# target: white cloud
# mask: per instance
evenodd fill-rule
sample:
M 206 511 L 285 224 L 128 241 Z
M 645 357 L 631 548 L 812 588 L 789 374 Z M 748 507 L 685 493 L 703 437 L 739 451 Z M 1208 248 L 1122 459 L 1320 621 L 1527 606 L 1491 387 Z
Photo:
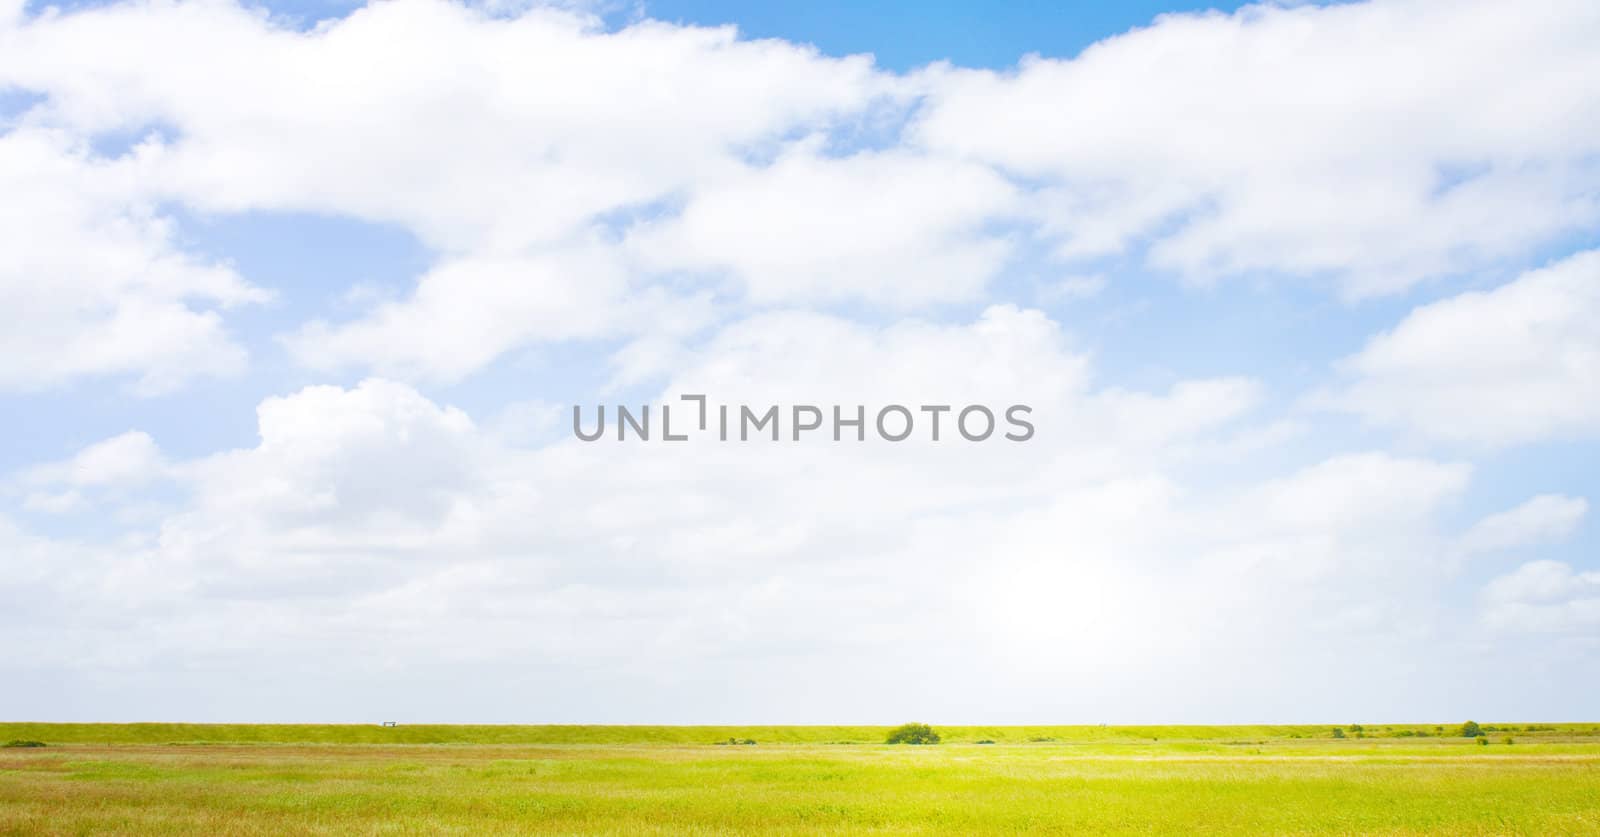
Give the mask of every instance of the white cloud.
M 1196 280 L 1259 272 L 1336 278 L 1350 296 L 1382 293 L 1520 253 L 1562 232 L 1591 227 L 1600 217 L 1594 155 L 1600 148 L 1600 93 L 1588 80 L 1600 74 L 1600 57 L 1590 46 L 1600 35 L 1600 15 L 1583 0 L 1549 3 L 1525 12 L 1492 2 L 1401 2 L 1248 7 L 1234 14 L 1167 15 L 1145 28 L 1095 44 L 1075 59 L 1028 59 L 1014 73 L 936 67 L 923 78 L 929 99 L 912 132 L 921 147 L 986 161 L 1045 183 L 1037 213 L 1070 257 L 1116 252 L 1148 241 L 1150 262 Z
M 84 448 L 68 460 L 34 467 L 25 474 L 24 481 L 35 484 L 63 484 L 75 487 L 88 487 L 112 485 L 136 485 L 162 477 L 166 467 L 164 458 L 152 437 L 143 431 L 129 431 Z
M 206 212 L 269 210 L 325 213 L 403 226 L 440 255 L 408 300 L 384 303 L 350 323 L 309 322 L 286 337 L 295 356 L 319 371 L 357 365 L 391 375 L 450 381 L 526 343 L 652 331 L 660 318 L 703 319 L 697 290 L 680 297 L 604 238 L 608 227 L 687 198 L 690 230 L 754 177 L 790 189 L 830 169 L 893 187 L 871 223 L 842 230 L 859 244 L 828 236 L 806 251 L 837 266 L 861 262 L 820 290 L 806 286 L 830 272 L 768 261 L 743 278 L 759 298 L 865 297 L 897 303 L 970 294 L 994 271 L 1004 247 L 991 240 L 946 245 L 937 237 L 996 207 L 1006 185 L 983 167 L 894 160 L 825 166 L 820 160 L 753 171 L 744 158 L 795 132 L 825 132 L 894 92 L 898 80 L 874 71 L 867 57 L 835 59 L 785 41 L 739 41 L 733 31 L 643 22 L 610 33 L 588 16 L 535 7 L 507 17 L 440 0 L 402 0 L 369 6 L 305 33 L 279 27 L 263 16 L 226 2 L 126 3 L 33 18 L 0 33 L 0 82 L 48 94 L 27 119 L 87 138 L 160 126 L 165 136 L 141 149 L 138 173 L 146 191 Z M 851 203 L 885 194 L 836 177 L 809 202 L 799 200 L 793 217 L 767 214 L 765 240 L 756 246 L 724 236 L 707 253 L 740 266 L 806 233 L 781 226 L 796 218 L 815 228 Z M 929 227 L 898 244 L 872 238 L 896 233 L 895 209 L 922 211 Z M 185 334 L 170 322 L 131 350 L 162 351 Z M 934 252 L 869 287 L 849 283 L 883 273 L 924 244 Z M 971 185 L 953 198 L 983 202 L 957 211 L 935 191 L 941 178 Z M 195 340 L 184 352 L 197 370 L 229 358 Z
M 789 146 L 769 165 L 750 166 L 700 185 L 681 213 L 644 227 L 630 241 L 658 269 L 728 270 L 757 302 L 826 302 L 860 298 L 896 308 L 975 297 L 999 270 L 1012 248 L 1003 237 L 982 229 L 1019 209 L 1016 188 L 987 167 L 901 151 L 865 152 L 845 157 L 825 156 L 815 140 Z
M 1323 404 L 1356 413 L 1371 423 L 1401 427 L 1423 436 L 1489 445 L 1502 445 L 1556 438 L 1594 438 L 1600 431 L 1600 303 L 1600 251 L 1587 251 L 1524 275 L 1494 290 L 1465 293 L 1416 308 L 1395 328 L 1370 340 L 1360 352 L 1340 363 L 1351 382 L 1317 399 Z
M 25 496 L 21 505 L 25 511 L 48 514 L 64 514 L 84 508 L 86 502 L 83 494 L 75 490 L 66 490 L 53 492 L 43 491 L 32 492 Z
M 138 508 L 137 498 L 140 491 L 171 476 L 169 464 L 152 437 L 143 431 L 129 431 L 85 447 L 66 460 L 34 466 L 20 473 L 11 487 L 23 495 L 21 507 L 30 512 L 58 515 L 81 512 L 95 508 L 114 508 L 127 521 L 157 511 L 151 508 Z
M 228 267 L 186 255 L 173 242 L 170 222 L 156 211 L 154 198 L 142 183 L 143 158 L 136 156 L 109 162 L 92 157 L 82 144 L 56 132 L 21 128 L 0 135 L 0 346 L 0 390 L 36 390 L 79 379 L 119 375 L 135 375 L 134 390 L 142 395 L 166 392 L 196 377 L 235 374 L 245 365 L 246 353 L 224 331 L 218 311 L 234 305 L 265 300 L 266 293 L 247 284 Z
M 404 226 L 440 257 L 409 302 L 387 303 L 350 323 L 313 323 L 289 337 L 296 356 L 320 369 L 355 365 L 389 374 L 456 380 L 520 345 L 583 336 L 649 333 L 649 308 L 678 306 L 682 271 L 755 303 L 865 302 L 898 308 L 975 298 L 1012 256 L 1030 218 L 1068 259 L 1150 245 L 1149 262 L 1199 280 L 1235 273 L 1335 277 L 1350 295 L 1394 291 L 1423 279 L 1493 265 L 1598 219 L 1600 104 L 1588 79 L 1600 71 L 1591 43 L 1600 24 L 1589 3 L 1555 3 L 1538 14 L 1516 14 L 1497 3 L 1390 2 L 1246 9 L 1232 15 L 1171 15 L 1068 60 L 1029 59 L 1010 73 L 938 67 L 903 76 L 876 70 L 867 57 L 831 58 L 782 40 L 740 41 L 734 31 L 643 21 L 612 32 L 585 15 L 540 6 L 504 16 L 438 0 L 378 3 L 301 33 L 226 1 L 121 4 L 10 19 L 0 31 L 0 82 L 47 96 L 26 118 L 84 140 L 155 129 L 134 172 L 143 192 L 202 211 L 282 210 L 324 213 Z M 149 392 L 238 366 L 214 311 L 170 295 L 126 302 L 108 322 L 113 340 L 7 370 L 15 385 L 35 386 L 107 369 L 140 371 Z M 438 350 L 387 353 L 401 333 Z M 218 269 L 158 248 L 189 271 Z M 658 294 L 650 305 L 625 305 L 639 291 Z
M 159 208 L 308 211 L 402 226 L 434 253 L 412 292 L 339 320 L 321 312 L 284 327 L 283 345 L 312 371 L 377 370 L 356 387 L 310 386 L 260 403 L 256 443 L 173 462 L 155 444 L 173 428 L 130 432 L 19 476 L 26 512 L 104 514 L 103 526 L 56 539 L 0 523 L 0 622 L 18 650 L 6 664 L 145 691 L 116 705 L 158 707 L 179 687 L 203 704 L 328 718 L 328 701 L 369 712 L 374 697 L 451 716 L 641 720 L 640 693 L 660 719 L 703 720 L 726 705 L 810 719 L 859 717 L 868 703 L 992 719 L 996 693 L 1014 700 L 1011 718 L 1170 710 L 1174 687 L 1197 716 L 1241 720 L 1347 711 L 1350 689 L 1328 689 L 1331 655 L 1432 669 L 1417 681 L 1452 686 L 1462 648 L 1442 586 L 1463 550 L 1534 548 L 1573 531 L 1585 501 L 1547 494 L 1458 533 L 1440 521 L 1470 487 L 1474 466 L 1385 451 L 1329 451 L 1330 438 L 1273 414 L 1262 382 L 1227 374 L 1147 389 L 1098 378 L 1090 356 L 1042 312 L 1016 307 L 993 279 L 1042 235 L 1065 261 L 1148 247 L 1147 262 L 1199 281 L 1232 274 L 1333 278 L 1351 295 L 1393 291 L 1457 271 L 1481 272 L 1597 219 L 1596 11 L 1571 3 L 1524 15 L 1497 4 L 1404 1 L 1170 17 L 1069 60 L 1027 60 L 1012 73 L 935 68 L 901 77 L 781 41 L 739 41 L 731 30 L 642 23 L 615 31 L 549 8 L 498 16 L 438 0 L 394 0 L 300 33 L 223 0 L 123 3 L 23 17 L 0 10 L 0 85 L 45 94 L 0 144 L 0 302 L 8 305 L 0 388 L 19 389 L 120 373 L 153 392 L 240 367 L 219 312 L 266 297 L 226 266 L 185 254 Z M 1350 379 L 1326 400 L 1379 424 L 1483 443 L 1594 435 L 1596 254 L 1584 254 L 1504 286 L 1425 305 L 1346 364 Z M 626 340 L 613 383 L 757 404 L 1031 404 L 1038 433 L 1030 443 L 905 443 L 546 443 L 550 393 L 478 420 L 405 382 L 453 382 L 540 340 Z M 1582 631 L 1593 623 L 1593 574 L 1537 562 L 1486 592 L 1487 625 Z M 1041 260 L 1027 275 L 1069 275 L 1040 298 L 1097 294 L 1105 277 Z M 149 131 L 152 138 L 111 159 L 88 149 Z M 3 693 L 0 713 L 22 714 L 32 696 Z M 1217 674 L 1219 654 L 1255 665 Z M 164 506 L 129 513 L 159 490 Z
M 644 22 L 608 33 L 589 17 L 542 7 L 504 18 L 440 0 L 401 0 L 364 7 L 307 33 L 277 28 L 263 16 L 227 2 L 128 3 L 33 19 L 4 36 L 0 80 L 51 94 L 41 118 L 90 134 L 168 122 L 178 133 L 158 162 L 164 186 L 196 206 L 211 210 L 272 209 L 319 211 L 403 224 L 441 251 L 482 255 L 516 253 L 534 244 L 566 241 L 599 214 L 663 199 L 730 164 L 741 148 L 861 107 L 884 88 L 865 57 L 833 59 L 782 41 L 738 41 L 732 28 L 708 29 Z
M 334 525 L 348 535 L 358 531 L 387 542 L 404 543 L 409 534 L 437 526 L 453 511 L 453 497 L 482 478 L 474 451 L 476 427 L 462 411 L 438 407 L 409 387 L 373 378 L 349 390 L 328 386 L 306 388 L 292 395 L 266 399 L 257 410 L 261 441 L 256 448 L 222 453 L 182 466 L 182 477 L 195 491 L 198 508 L 186 521 L 200 520 L 229 529 L 252 524 L 261 526 L 258 535 L 282 542 L 320 541 L 325 526 Z M 185 523 L 166 530 L 164 539 L 179 536 L 191 548 L 195 531 Z
M 1490 628 L 1502 631 L 1552 633 L 1584 631 L 1600 628 L 1600 572 L 1577 572 L 1567 564 L 1555 561 L 1536 561 L 1525 564 L 1514 572 L 1491 581 L 1483 590 L 1483 620 Z
M 1461 548 L 1468 553 L 1504 550 L 1564 540 L 1574 532 L 1588 510 L 1588 502 L 1583 498 L 1552 494 L 1534 496 L 1514 508 L 1485 517 L 1464 534 L 1461 540 Z
M 354 320 L 341 323 L 313 321 L 283 339 L 291 351 L 307 367 L 327 371 L 354 366 L 369 367 L 390 375 L 453 380 L 479 369 L 507 351 L 528 342 L 603 336 L 618 330 L 627 322 L 628 311 L 641 309 L 641 299 L 625 305 L 622 296 L 628 282 L 622 266 L 599 250 L 584 248 L 517 258 L 452 260 L 436 266 L 421 277 L 414 292 L 404 300 L 383 303 Z
M 1471 479 L 1470 465 L 1401 458 L 1381 453 L 1336 456 L 1296 474 L 1292 479 L 1268 483 L 1255 506 L 1257 514 L 1270 524 L 1295 528 L 1312 528 L 1354 532 L 1383 531 L 1391 525 L 1405 525 L 1428 516 L 1443 500 L 1459 496 Z
M 502 684 L 557 666 L 569 676 L 512 690 L 522 713 L 586 693 L 559 717 L 640 717 L 625 692 L 585 690 L 595 676 L 652 687 L 660 718 L 697 719 L 706 695 L 690 686 L 733 666 L 747 673 L 719 699 L 812 718 L 852 716 L 905 690 L 938 696 L 932 710 L 975 713 L 995 688 L 1053 696 L 1065 683 L 1082 711 L 1110 712 L 1153 666 L 1201 690 L 1211 680 L 1192 663 L 1221 647 L 1247 647 L 1259 662 L 1297 660 L 1303 646 L 1427 637 L 1432 617 L 1416 596 L 1454 540 L 1434 519 L 1467 483 L 1466 466 L 1368 453 L 1338 457 L 1281 472 L 1239 447 L 1276 478 L 1218 482 L 1183 470 L 1193 446 L 1251 434 L 1261 386 L 1245 380 L 1183 381 L 1161 394 L 1095 388 L 1086 359 L 1042 313 L 997 305 L 969 323 L 871 326 L 800 312 L 770 312 L 724 328 L 688 354 L 660 398 L 698 391 L 734 403 L 1029 402 L 1039 431 L 1032 443 L 668 443 L 558 442 L 528 449 L 401 384 L 373 379 L 353 388 L 311 387 L 261 404 L 259 443 L 168 467 L 190 498 L 155 527 L 133 527 L 115 545 L 56 560 L 27 583 L 51 614 L 30 617 L 37 632 L 69 621 L 73 630 L 42 636 L 21 662 L 94 672 L 161 671 L 177 656 L 200 670 L 274 672 L 306 652 L 351 678 L 365 701 L 389 673 L 453 666 L 468 680 L 491 670 Z M 801 705 L 795 678 L 820 661 L 873 688 Z M 1043 700 L 1019 699 L 1015 713 L 1051 712 Z M 220 697 L 233 680 L 220 676 L 196 687 Z M 419 684 L 392 698 L 409 704 L 430 694 Z M 1226 713 L 1235 702 L 1220 695 L 1203 712 Z M 963 670 L 932 664 L 953 655 L 973 662 Z M 45 541 L 30 546 L 36 556 L 69 547 Z

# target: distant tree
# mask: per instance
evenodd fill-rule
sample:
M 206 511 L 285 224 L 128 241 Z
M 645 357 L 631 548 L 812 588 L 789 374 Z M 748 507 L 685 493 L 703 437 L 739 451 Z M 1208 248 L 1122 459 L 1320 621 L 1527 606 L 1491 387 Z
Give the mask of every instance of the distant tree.
M 1346 737 L 1344 730 L 1341 728 L 1336 727 L 1332 729 L 1332 737 L 1338 739 L 1342 739 Z
M 1462 737 L 1476 738 L 1484 735 L 1482 728 L 1475 722 L 1470 720 L 1461 726 L 1460 733 Z
M 925 745 L 938 744 L 941 738 L 931 726 L 923 723 L 908 723 L 891 730 L 886 740 L 887 744 L 902 744 Z
M 1351 724 L 1349 727 L 1349 731 L 1357 733 L 1362 733 L 1364 730 L 1363 726 L 1358 724 Z

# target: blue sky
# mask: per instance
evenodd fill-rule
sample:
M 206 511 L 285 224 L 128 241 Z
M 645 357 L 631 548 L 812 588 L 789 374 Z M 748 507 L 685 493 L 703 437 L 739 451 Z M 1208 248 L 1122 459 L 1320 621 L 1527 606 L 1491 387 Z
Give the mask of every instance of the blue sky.
M 1600 632 L 1600 539 L 1591 520 L 1600 427 L 1600 153 L 1593 10 L 1576 1 L 1533 12 L 1442 2 L 1226 7 L 1164 4 L 656 4 L 579 9 L 405 0 L 379 5 L 194 3 L 0 6 L 0 340 L 0 602 L 0 674 L 28 686 L 0 698 L 0 717 L 70 720 L 364 720 L 363 712 L 432 721 L 1138 721 L 1226 722 L 1478 717 L 1581 721 Z M 1040 432 L 1024 444 L 719 445 L 580 444 L 568 432 L 571 405 L 667 403 L 686 391 L 731 404 L 1030 403 Z M 1206 659 L 1254 659 L 1248 694 Z M 1313 662 L 1360 658 L 1366 674 L 1334 678 Z
M 1014 65 L 1020 56 L 1034 53 L 1051 57 L 1072 57 L 1096 41 L 1148 24 L 1161 13 L 1236 9 L 1240 4 L 1136 2 L 1120 3 L 1063 2 L 1023 2 L 999 4 L 949 3 L 868 3 L 752 4 L 720 2 L 659 2 L 645 5 L 646 14 L 661 20 L 706 25 L 733 24 L 751 38 L 779 38 L 812 45 L 829 54 L 871 53 L 880 65 L 900 71 L 941 60 L 964 66 L 1002 68 Z
M 1071 57 L 1098 40 L 1150 24 L 1157 15 L 1173 12 L 1233 11 L 1243 3 L 1139 2 L 1121 3 L 1061 2 L 1019 2 L 1002 4 L 877 2 L 762 3 L 702 2 L 602 3 L 592 10 L 613 25 L 624 25 L 639 17 L 700 26 L 735 25 L 748 38 L 774 38 L 812 45 L 831 55 L 871 53 L 880 65 L 899 72 L 939 60 L 972 67 L 1008 67 L 1030 52 L 1053 57 Z M 351 11 L 351 4 L 324 0 L 258 4 L 274 13 L 309 24 L 342 17 Z M 70 9 L 76 4 L 56 4 Z

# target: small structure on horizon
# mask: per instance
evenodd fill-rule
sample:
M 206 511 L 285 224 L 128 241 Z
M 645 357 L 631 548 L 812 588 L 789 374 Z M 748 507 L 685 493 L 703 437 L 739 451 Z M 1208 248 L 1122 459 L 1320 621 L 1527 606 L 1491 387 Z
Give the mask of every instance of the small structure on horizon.
M 394 721 L 382 721 L 380 726 L 387 727 L 396 727 L 398 722 Z

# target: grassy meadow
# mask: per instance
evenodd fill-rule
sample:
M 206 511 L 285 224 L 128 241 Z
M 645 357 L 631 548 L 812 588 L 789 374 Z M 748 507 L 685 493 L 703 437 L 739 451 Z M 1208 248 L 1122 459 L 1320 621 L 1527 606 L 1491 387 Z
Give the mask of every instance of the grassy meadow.
M 0 833 L 728 834 L 929 833 L 1600 834 L 1600 725 L 1486 724 L 1484 741 L 1461 737 L 1458 724 L 1344 726 L 1336 739 L 1330 726 L 1137 727 L 938 727 L 944 742 L 933 746 L 885 746 L 886 727 L 444 726 L 93 724 L 0 724 L 0 741 L 38 741 L 47 746 L 0 748 Z

